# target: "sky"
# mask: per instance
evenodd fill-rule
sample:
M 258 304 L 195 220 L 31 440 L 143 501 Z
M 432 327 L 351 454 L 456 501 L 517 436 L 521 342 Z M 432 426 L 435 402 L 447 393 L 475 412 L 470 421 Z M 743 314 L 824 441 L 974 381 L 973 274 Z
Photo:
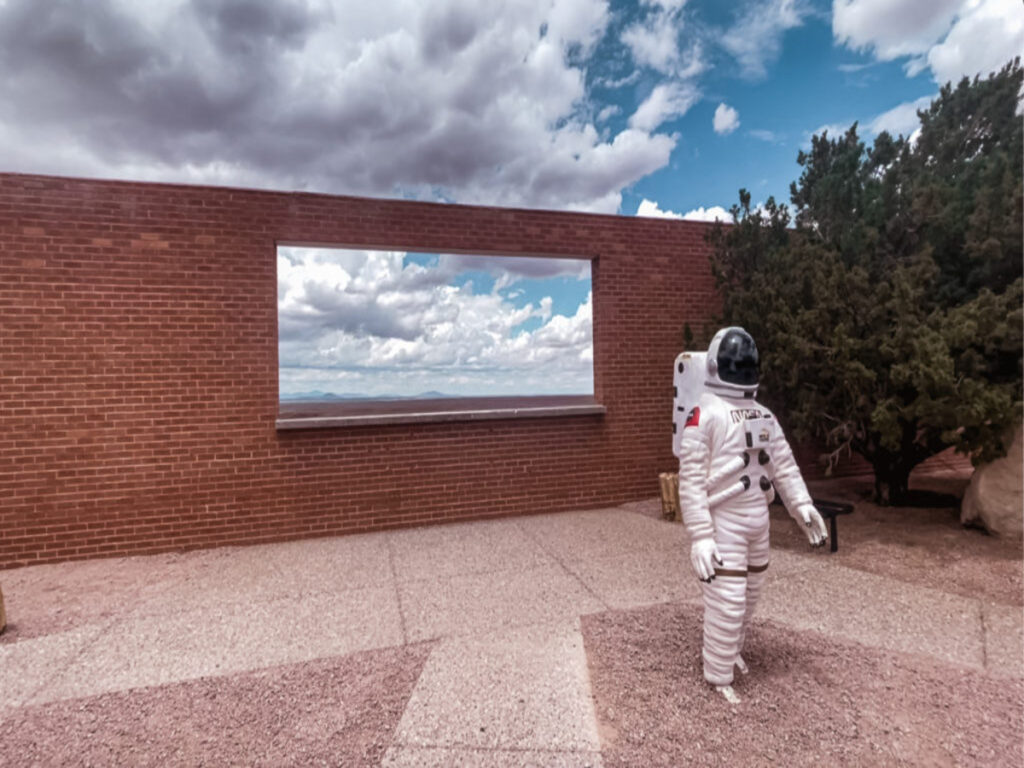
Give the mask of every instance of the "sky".
M 593 395 L 592 301 L 589 260 L 415 253 L 278 246 L 279 389 L 282 400 L 322 399 L 327 394 L 348 398 L 380 398 L 438 396 Z
M 882 130 L 912 135 L 917 114 L 946 82 L 997 69 L 1024 49 L 1024 4 L 1017 0 L 627 0 L 373 0 L 0 0 L 0 171 L 209 184 L 561 210 L 700 219 L 721 218 L 746 187 L 757 204 L 772 196 L 784 202 L 800 170 L 795 157 L 815 133 L 841 133 L 856 120 L 868 142 Z M 563 275 L 550 285 L 552 304 L 564 304 L 559 285 L 578 303 L 508 330 L 533 334 L 589 310 L 587 279 Z M 461 296 L 509 295 L 518 281 L 532 294 L 541 289 L 514 270 Z M 417 260 L 403 256 L 391 277 L 399 279 Z M 313 285 L 285 293 L 292 297 L 319 295 Z M 450 273 L 447 288 L 459 287 L 460 274 Z

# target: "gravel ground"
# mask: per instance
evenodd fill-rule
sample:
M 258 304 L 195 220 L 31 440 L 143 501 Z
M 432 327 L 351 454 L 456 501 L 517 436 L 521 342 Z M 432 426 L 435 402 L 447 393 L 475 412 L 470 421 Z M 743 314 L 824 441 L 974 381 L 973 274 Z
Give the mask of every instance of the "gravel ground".
M 93 623 L 102 623 L 124 614 L 127 606 L 135 603 L 138 595 L 149 584 L 159 580 L 163 571 L 187 562 L 190 570 L 199 573 L 217 568 L 230 561 L 239 548 L 226 547 L 195 553 L 163 553 L 157 555 L 85 560 L 0 571 L 0 581 L 5 591 L 9 624 L 7 630 L 0 635 L 0 645 L 41 637 Z
M 881 507 L 872 503 L 873 482 L 871 478 L 841 478 L 808 483 L 813 497 L 854 503 L 855 512 L 838 518 L 839 550 L 835 553 L 820 551 L 816 556 L 829 557 L 836 564 L 951 593 L 1009 605 L 1024 605 L 1024 546 L 1021 539 L 1005 539 L 989 535 L 981 529 L 963 526 L 959 521 L 959 501 L 970 477 L 912 476 L 911 506 Z M 780 504 L 771 506 L 771 547 L 805 555 L 809 553 L 806 538 Z M 656 498 L 624 505 L 625 509 L 660 518 L 660 501 Z
M 959 500 L 968 482 L 967 478 L 924 477 L 912 479 L 911 505 L 902 507 L 879 507 L 871 502 L 872 482 L 870 478 L 847 478 L 809 484 L 813 496 L 855 503 L 855 513 L 838 518 L 839 551 L 831 555 L 837 564 L 967 597 L 1014 605 L 1024 605 L 1024 548 L 1020 539 L 1005 539 L 990 535 L 978 528 L 963 526 L 959 520 Z M 772 546 L 800 552 L 807 552 L 806 539 L 781 507 L 772 506 Z
M 222 765 L 272 766 L 377 765 L 381 760 L 432 646 L 426 643 L 232 675 L 68 701 L 0 713 L 0 763 L 22 768 L 60 766 L 185 766 Z
M 1024 731 L 1024 683 L 1019 680 L 998 680 L 973 671 L 925 659 L 864 648 L 766 622 L 756 623 L 745 657 L 752 671 L 734 685 L 743 702 L 733 707 L 703 681 L 700 664 L 701 624 L 699 604 L 673 604 L 584 616 L 583 631 L 602 742 L 604 766 L 844 766 L 1022 766 L 1021 735 Z

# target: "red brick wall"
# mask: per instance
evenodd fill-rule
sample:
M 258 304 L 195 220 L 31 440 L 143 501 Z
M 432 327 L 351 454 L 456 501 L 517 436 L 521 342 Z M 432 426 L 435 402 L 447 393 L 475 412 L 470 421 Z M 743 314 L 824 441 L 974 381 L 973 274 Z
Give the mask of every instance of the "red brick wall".
M 0 174 L 0 567 L 65 559 L 285 539 L 463 519 L 604 506 L 657 495 L 657 472 L 675 468 L 670 446 L 671 368 L 685 320 L 699 325 L 715 306 L 702 224 L 639 218 L 473 207 L 300 194 Z M 581 256 L 593 256 L 595 395 L 608 411 L 602 416 L 277 431 L 276 249 L 277 242 Z

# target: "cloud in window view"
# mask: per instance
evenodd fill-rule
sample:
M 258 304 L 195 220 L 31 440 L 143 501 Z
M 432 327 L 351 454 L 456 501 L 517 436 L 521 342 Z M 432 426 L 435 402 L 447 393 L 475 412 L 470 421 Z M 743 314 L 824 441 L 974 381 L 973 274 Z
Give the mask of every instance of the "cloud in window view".
M 279 246 L 277 255 L 280 397 L 282 401 L 504 396 L 509 395 L 591 395 L 593 391 L 591 273 L 589 260 L 442 254 Z

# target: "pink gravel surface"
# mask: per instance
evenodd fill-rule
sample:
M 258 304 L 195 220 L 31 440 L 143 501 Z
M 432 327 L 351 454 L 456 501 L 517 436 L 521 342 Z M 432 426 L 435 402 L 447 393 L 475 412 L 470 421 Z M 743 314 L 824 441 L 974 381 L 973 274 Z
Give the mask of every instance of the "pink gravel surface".
M 872 503 L 873 480 L 869 477 L 850 477 L 811 482 L 809 488 L 813 497 L 854 503 L 855 512 L 838 518 L 839 549 L 835 554 L 823 549 L 811 555 L 831 560 L 831 564 L 844 566 L 909 583 L 935 588 L 949 593 L 1010 605 L 1024 606 L 1024 543 L 1019 539 L 992 536 L 977 528 L 966 527 L 959 522 L 959 501 L 969 481 L 969 467 L 966 474 L 947 476 L 912 475 L 910 506 L 882 507 Z M 804 555 L 809 553 L 806 538 L 781 505 L 775 503 L 771 508 L 771 547 Z M 660 500 L 650 499 L 623 505 L 626 509 L 650 516 L 660 517 Z
M 872 482 L 871 478 L 845 478 L 810 484 L 812 493 L 816 497 L 852 502 L 856 512 L 839 518 L 839 551 L 828 556 L 837 564 L 959 595 L 1013 605 L 1024 605 L 1024 550 L 1021 539 L 995 537 L 977 528 L 964 527 L 959 520 L 959 502 L 969 478 L 922 477 L 913 479 L 910 505 L 901 507 L 881 507 L 871 502 Z M 807 551 L 806 541 L 801 532 L 780 506 L 772 506 L 771 546 L 802 553 Z
M 703 681 L 701 666 L 701 608 L 699 603 L 675 604 L 584 616 L 582 624 L 605 766 L 890 766 L 1019 766 L 1023 764 L 1024 686 L 1020 680 L 999 679 L 927 658 L 897 654 L 832 640 L 808 631 L 796 631 L 768 622 L 756 622 L 745 656 L 752 672 L 738 677 L 734 686 L 743 703 L 732 706 Z
M 433 644 L 423 643 L 238 674 L 46 704 L 0 714 L 0 764 L 23 767 L 38 766 L 318 766 L 379 765 Z
M 0 644 L 21 641 L 69 630 L 87 623 L 102 623 L 124 613 L 126 604 L 132 603 L 141 589 L 164 565 L 181 559 L 183 555 L 171 553 L 154 556 L 86 560 L 27 568 L 0 571 L 0 582 L 4 586 L 9 623 L 7 630 L 0 635 Z

